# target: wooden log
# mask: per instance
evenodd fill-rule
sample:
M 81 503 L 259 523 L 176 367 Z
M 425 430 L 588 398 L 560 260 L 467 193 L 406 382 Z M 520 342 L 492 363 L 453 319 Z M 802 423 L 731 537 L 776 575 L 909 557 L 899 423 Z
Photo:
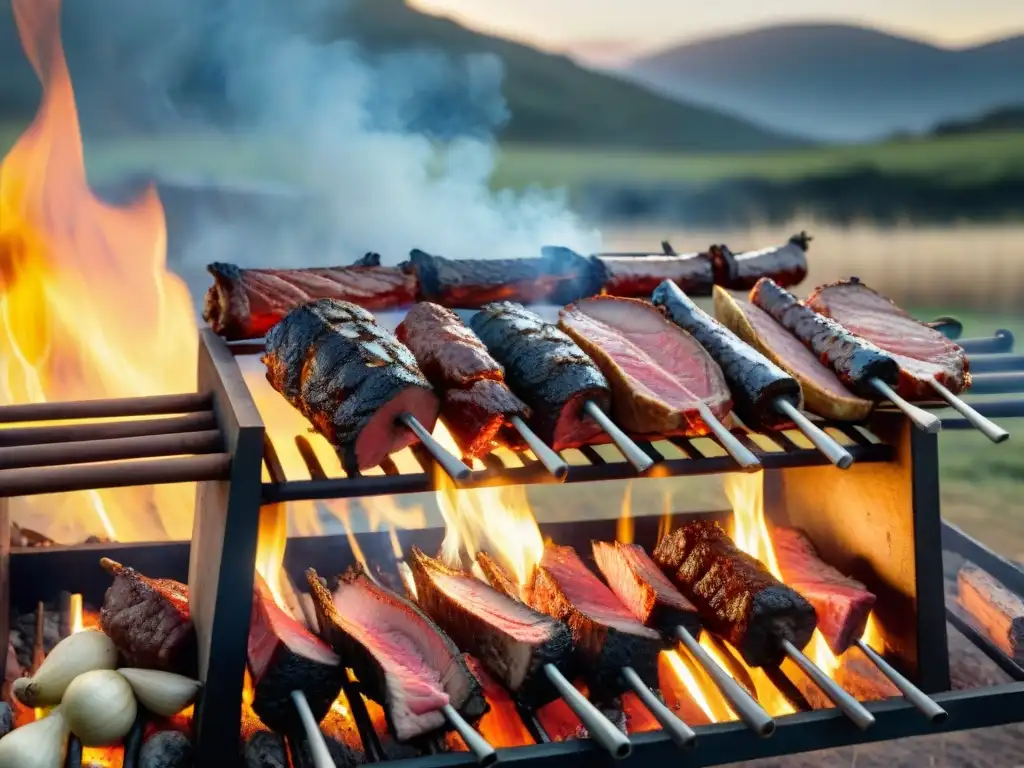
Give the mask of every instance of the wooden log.
M 967 563 L 958 571 L 957 580 L 959 604 L 969 615 L 977 629 L 981 631 L 1009 657 L 1019 664 L 1024 664 L 1024 601 L 998 581 L 972 563 Z

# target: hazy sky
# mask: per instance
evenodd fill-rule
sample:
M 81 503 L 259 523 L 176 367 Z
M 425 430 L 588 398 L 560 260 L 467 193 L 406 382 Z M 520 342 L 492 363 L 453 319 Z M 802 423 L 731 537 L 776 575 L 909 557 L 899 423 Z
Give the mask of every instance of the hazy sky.
M 587 42 L 636 42 L 644 48 L 767 24 L 797 20 L 836 20 L 867 24 L 949 45 L 963 45 L 1024 31 L 1024 0 L 767 0 L 713 0 L 701 2 L 680 2 L 676 0 L 411 0 L 412 4 L 428 11 L 456 16 L 471 26 L 555 49 Z

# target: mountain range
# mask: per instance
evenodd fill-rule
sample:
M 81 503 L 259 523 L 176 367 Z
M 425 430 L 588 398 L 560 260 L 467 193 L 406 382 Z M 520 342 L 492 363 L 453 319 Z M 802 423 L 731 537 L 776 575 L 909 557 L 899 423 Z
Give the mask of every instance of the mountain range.
M 842 142 L 875 140 L 895 133 L 924 133 L 940 122 L 968 119 L 1001 108 L 1024 103 L 1024 34 L 965 49 L 946 48 L 864 27 L 832 24 L 794 24 L 765 28 L 676 46 L 632 60 L 616 71 L 679 99 L 730 112 L 782 132 L 819 140 Z

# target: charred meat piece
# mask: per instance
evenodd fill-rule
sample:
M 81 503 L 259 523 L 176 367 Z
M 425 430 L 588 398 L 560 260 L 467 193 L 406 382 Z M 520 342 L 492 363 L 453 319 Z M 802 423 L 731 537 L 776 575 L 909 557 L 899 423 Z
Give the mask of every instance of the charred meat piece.
M 757 283 L 750 293 L 751 302 L 766 312 L 790 332 L 835 373 L 846 387 L 859 397 L 876 401 L 880 398 L 871 382 L 876 378 L 893 387 L 897 386 L 900 372 L 896 360 L 869 341 L 857 336 L 837 322 L 800 303 L 793 295 L 767 277 Z
M 708 254 L 673 254 L 631 255 L 599 254 L 591 257 L 597 268 L 603 292 L 611 296 L 633 298 L 648 298 L 656 287 L 665 279 L 675 283 L 683 290 L 693 295 L 708 295 L 714 283 L 711 258 Z
M 528 417 L 529 408 L 508 389 L 504 381 L 504 370 L 491 356 L 484 345 L 453 311 L 432 303 L 423 302 L 414 306 L 396 329 L 396 337 L 409 348 L 429 381 L 442 395 L 441 414 L 464 455 L 474 457 L 488 453 L 495 446 L 497 434 L 512 416 Z
M 804 232 L 793 236 L 783 245 L 734 255 L 725 245 L 711 248 L 711 256 L 714 263 L 716 284 L 731 290 L 749 290 L 763 277 L 769 277 L 783 287 L 796 286 L 805 279 L 807 272 L 807 254 L 811 237 Z
M 785 638 L 801 649 L 811 640 L 817 621 L 814 607 L 798 593 L 775 578 L 761 562 L 737 548 L 717 522 L 701 520 L 686 524 L 662 539 L 653 553 L 653 560 L 697 607 L 705 627 L 734 646 L 750 667 L 777 666 L 785 657 L 779 641 Z
M 583 406 L 589 399 L 605 412 L 610 408 L 611 394 L 607 380 L 586 354 L 563 332 L 518 304 L 505 301 L 487 305 L 471 319 L 471 326 L 493 356 L 505 369 L 506 380 L 511 388 L 531 409 L 530 425 L 540 438 L 557 450 L 579 446 L 600 438 L 604 434 L 597 424 L 585 416 Z
M 664 314 L 648 302 L 635 299 L 595 297 L 565 307 L 560 314 L 560 326 L 597 364 L 610 383 L 613 393 L 613 416 L 617 424 L 632 433 L 645 434 L 700 436 L 710 432 L 700 415 L 699 407 L 702 403 L 719 421 L 727 417 L 731 407 L 731 397 L 722 370 L 692 336 L 665 318 Z
M 540 258 L 500 259 L 450 259 L 429 254 L 417 249 L 412 251 L 405 268 L 415 274 L 419 280 L 420 298 L 451 308 L 479 308 L 494 301 L 541 302 L 566 303 L 587 294 L 594 279 L 590 262 L 572 251 L 560 247 L 546 249 Z
M 254 686 L 253 710 L 263 723 L 278 733 L 293 733 L 302 726 L 290 695 L 293 690 L 301 690 L 305 695 L 315 720 L 319 722 L 325 717 L 342 688 L 344 670 L 337 655 L 326 644 L 289 616 L 278 606 L 263 579 L 257 574 L 253 598 L 253 610 L 248 638 L 247 659 Z
M 463 650 L 481 660 L 487 668 L 528 706 L 541 706 L 559 695 L 545 676 L 544 665 L 553 664 L 571 679 L 573 672 L 571 662 L 573 655 L 572 637 L 567 626 L 496 590 L 470 574 L 450 569 L 414 547 L 410 563 L 414 574 L 418 604 Z
M 658 688 L 658 655 L 664 648 L 660 634 L 637 621 L 612 592 L 587 567 L 573 548 L 549 545 L 536 569 L 530 589 L 530 604 L 535 608 L 568 624 L 590 685 L 600 694 L 626 691 L 619 671 L 626 666 L 632 666 L 644 682 L 653 687 Z
M 321 434 L 337 447 L 344 469 L 350 474 L 377 466 L 388 455 L 416 442 L 415 435 L 397 420 L 405 412 L 417 418 L 428 431 L 434 427 L 439 407 L 438 399 L 407 348 L 377 324 L 371 314 L 350 303 L 325 299 L 296 308 L 267 334 L 264 360 L 269 383 L 306 417 Z
M 745 343 L 721 323 L 701 309 L 673 283 L 666 281 L 657 288 L 652 299 L 655 305 L 663 307 L 671 320 L 689 333 L 700 343 L 722 370 L 734 400 L 735 412 L 749 428 L 756 429 L 777 427 L 786 423 L 786 418 L 779 413 L 774 403 L 781 398 L 798 407 L 803 404 L 799 383 L 767 358 Z
M 702 628 L 696 607 L 680 593 L 639 545 L 616 542 L 592 542 L 593 554 L 598 567 L 612 591 L 640 622 L 669 634 L 673 633 L 676 627 L 681 626 L 696 637 Z
M 519 601 L 523 596 L 515 579 L 507 570 L 486 552 L 478 552 L 475 561 L 489 584 L 508 597 Z
M 457 647 L 421 610 L 401 597 L 375 583 L 359 566 L 346 572 L 332 596 L 311 568 L 307 573 L 321 635 L 340 655 L 344 664 L 353 669 L 366 695 L 384 708 L 389 728 L 400 742 L 446 727 L 446 720 L 441 710 L 448 703 L 471 722 L 479 718 L 487 707 L 478 682 L 472 675 Z
M 743 299 L 736 298 L 723 289 L 716 286 L 714 290 L 714 304 L 716 317 L 740 338 L 800 382 L 806 408 L 823 417 L 840 421 L 859 421 L 867 418 L 874 406 L 873 402 L 857 397 L 846 388 L 833 371 L 821 363 L 811 351 L 786 329 L 760 308 Z
M 912 400 L 934 400 L 937 396 L 929 382 L 936 380 L 956 394 L 970 386 L 969 361 L 963 349 L 940 332 L 916 320 L 890 300 L 863 284 L 856 277 L 850 280 L 817 288 L 805 302 L 809 308 L 836 321 L 851 332 L 875 345 L 892 356 L 901 368 L 896 391 L 905 398 Z
M 780 572 L 787 585 L 795 590 L 812 604 L 818 617 L 818 628 L 836 656 L 843 654 L 855 640 L 863 635 L 876 598 L 862 583 L 846 576 L 820 559 L 814 547 L 802 531 L 776 527 L 771 535 Z
M 114 577 L 113 583 L 106 593 L 100 613 L 100 627 L 113 641 L 128 666 L 161 670 L 192 677 L 197 677 L 198 648 L 195 629 L 190 616 L 188 589 L 183 583 L 167 579 L 151 579 L 108 558 L 101 558 L 101 566 Z
M 230 340 L 260 338 L 295 308 L 318 299 L 334 299 L 348 301 L 370 310 L 392 309 L 414 303 L 416 293 L 416 278 L 397 268 L 380 267 L 378 255 L 376 262 L 367 262 L 365 256 L 350 267 L 294 269 L 245 269 L 228 263 L 213 263 L 206 268 L 214 278 L 214 285 L 207 291 L 202 318 L 209 323 L 215 332 Z

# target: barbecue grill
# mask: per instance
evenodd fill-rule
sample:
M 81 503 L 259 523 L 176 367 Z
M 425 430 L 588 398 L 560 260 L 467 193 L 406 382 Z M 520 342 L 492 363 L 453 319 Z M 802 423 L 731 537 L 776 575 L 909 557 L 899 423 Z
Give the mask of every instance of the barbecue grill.
M 0 430 L 0 494 L 5 497 L 95 488 L 197 481 L 192 542 L 90 545 L 11 550 L 5 498 L 0 498 L 0 568 L 9 567 L 0 638 L 6 637 L 10 610 L 25 611 L 63 591 L 81 592 L 88 603 L 99 604 L 110 579 L 95 564 L 103 554 L 150 575 L 188 581 L 200 649 L 200 675 L 205 685 L 193 719 L 197 767 L 237 764 L 249 614 L 254 578 L 261 507 L 295 501 L 342 499 L 436 490 L 434 459 L 421 447 L 352 478 L 326 465 L 303 434 L 282 434 L 266 429 L 243 373 L 244 356 L 255 352 L 252 344 L 229 345 L 206 329 L 200 337 L 197 394 L 0 409 L 0 423 L 148 416 L 149 420 L 35 426 Z M 1024 670 L 960 615 L 945 608 L 942 547 L 966 557 L 1024 596 L 1024 572 L 939 519 L 938 438 L 914 428 L 900 412 L 879 408 L 867 424 L 818 423 L 856 459 L 849 471 L 837 470 L 795 430 L 760 435 L 738 427 L 733 434 L 762 461 L 767 515 L 772 521 L 803 528 L 826 560 L 865 583 L 878 597 L 874 615 L 885 644 L 887 660 L 949 712 L 943 724 L 933 724 L 901 698 L 867 704 L 877 723 L 861 731 L 836 708 L 779 717 L 773 737 L 760 738 L 739 721 L 697 727 L 698 745 L 686 758 L 692 765 L 715 765 L 865 742 L 998 725 L 1017 720 L 1024 704 Z M 656 477 L 699 475 L 735 471 L 735 463 L 715 437 L 639 443 L 657 466 Z M 1013 336 L 1002 330 L 989 339 L 961 340 L 977 370 L 973 392 L 1013 394 L 1024 388 L 1024 358 L 1012 354 Z M 951 692 L 946 632 L 947 618 L 1017 682 L 965 692 Z M 544 766 L 589 765 L 604 754 L 593 740 L 550 742 L 528 711 L 523 718 L 537 745 L 500 750 L 501 762 Z M 295 584 L 308 566 L 326 574 L 339 573 L 356 559 L 348 536 L 290 539 L 284 565 Z M 462 487 L 541 483 L 553 480 L 532 454 L 500 451 L 485 458 Z M 632 478 L 636 470 L 612 445 L 562 452 L 570 467 L 565 483 Z M 542 534 L 584 553 L 593 539 L 615 539 L 614 519 L 541 524 Z M 365 559 L 400 584 L 393 544 L 386 532 L 353 535 Z M 662 731 L 633 735 L 630 763 L 679 759 L 677 745 Z M 380 762 L 383 753 L 357 696 L 348 696 L 367 758 Z M 445 532 L 439 528 L 398 531 L 401 547 L 437 551 Z M 1024 398 L 971 401 L 984 414 L 996 418 L 1024 417 Z M 471 752 L 438 752 L 413 759 L 418 768 L 475 764 Z M 658 517 L 635 517 L 635 541 L 649 549 L 656 542 Z M 278 453 L 292 445 L 304 461 L 304 472 L 284 467 Z M 967 428 L 963 418 L 943 416 L 945 428 Z M 729 510 L 704 510 L 699 517 L 726 518 Z

